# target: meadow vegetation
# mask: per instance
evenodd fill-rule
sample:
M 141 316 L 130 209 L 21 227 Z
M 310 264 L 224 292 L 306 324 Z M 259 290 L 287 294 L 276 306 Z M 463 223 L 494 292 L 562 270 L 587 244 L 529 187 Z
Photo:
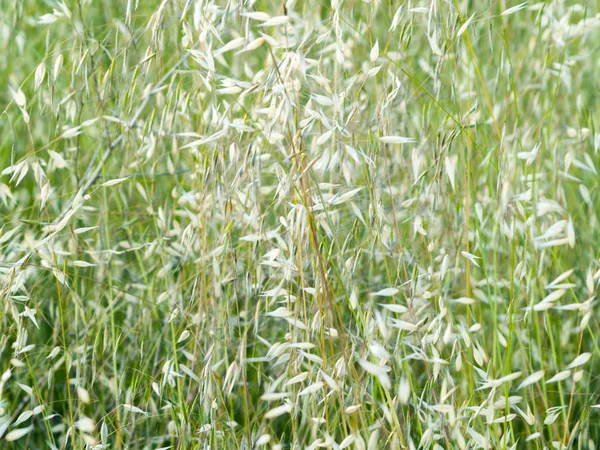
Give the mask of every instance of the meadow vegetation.
M 8 449 L 323 449 L 595 449 L 600 437 L 598 283 L 600 273 L 599 133 L 600 1 L 420 0 L 0 0 L 0 447 Z

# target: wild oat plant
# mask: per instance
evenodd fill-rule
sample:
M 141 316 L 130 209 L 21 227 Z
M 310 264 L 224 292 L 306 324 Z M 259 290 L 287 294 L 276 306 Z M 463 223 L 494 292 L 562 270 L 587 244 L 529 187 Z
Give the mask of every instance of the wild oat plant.
M 598 285 L 600 277 L 599 146 L 600 1 L 594 0 L 514 3 L 510 0 L 221 0 L 1 0 L 0 9 L 0 449 L 45 449 L 595 449 L 600 437 Z

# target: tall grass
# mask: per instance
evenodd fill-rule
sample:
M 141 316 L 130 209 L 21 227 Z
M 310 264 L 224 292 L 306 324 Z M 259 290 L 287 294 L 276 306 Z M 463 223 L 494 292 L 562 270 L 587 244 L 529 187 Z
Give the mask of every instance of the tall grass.
M 600 358 L 597 289 L 600 272 L 598 118 L 600 3 L 596 0 L 539 2 L 408 0 L 169 1 L 1 0 L 0 13 L 0 448 L 103 449 L 594 449 L 600 440 L 598 400 Z

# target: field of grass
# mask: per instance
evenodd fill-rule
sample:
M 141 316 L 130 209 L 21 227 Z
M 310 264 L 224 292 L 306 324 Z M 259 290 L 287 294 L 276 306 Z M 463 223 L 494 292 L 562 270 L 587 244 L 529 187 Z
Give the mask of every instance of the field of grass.
M 0 449 L 435 449 L 595 449 L 600 440 L 600 327 L 596 294 L 600 278 L 600 133 L 594 127 L 600 116 L 600 1 L 410 0 L 0 0 Z

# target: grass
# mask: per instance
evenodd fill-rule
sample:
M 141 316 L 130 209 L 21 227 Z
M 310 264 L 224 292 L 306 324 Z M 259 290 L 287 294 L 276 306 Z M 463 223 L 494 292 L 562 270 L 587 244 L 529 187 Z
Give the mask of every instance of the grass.
M 600 355 L 596 292 L 600 277 L 599 164 L 600 135 L 596 132 L 600 25 L 600 2 L 594 0 L 529 2 L 403 1 L 85 1 L 1 0 L 0 5 L 0 434 L 2 448 L 101 449 L 344 449 L 593 449 L 600 438 L 598 403 Z

